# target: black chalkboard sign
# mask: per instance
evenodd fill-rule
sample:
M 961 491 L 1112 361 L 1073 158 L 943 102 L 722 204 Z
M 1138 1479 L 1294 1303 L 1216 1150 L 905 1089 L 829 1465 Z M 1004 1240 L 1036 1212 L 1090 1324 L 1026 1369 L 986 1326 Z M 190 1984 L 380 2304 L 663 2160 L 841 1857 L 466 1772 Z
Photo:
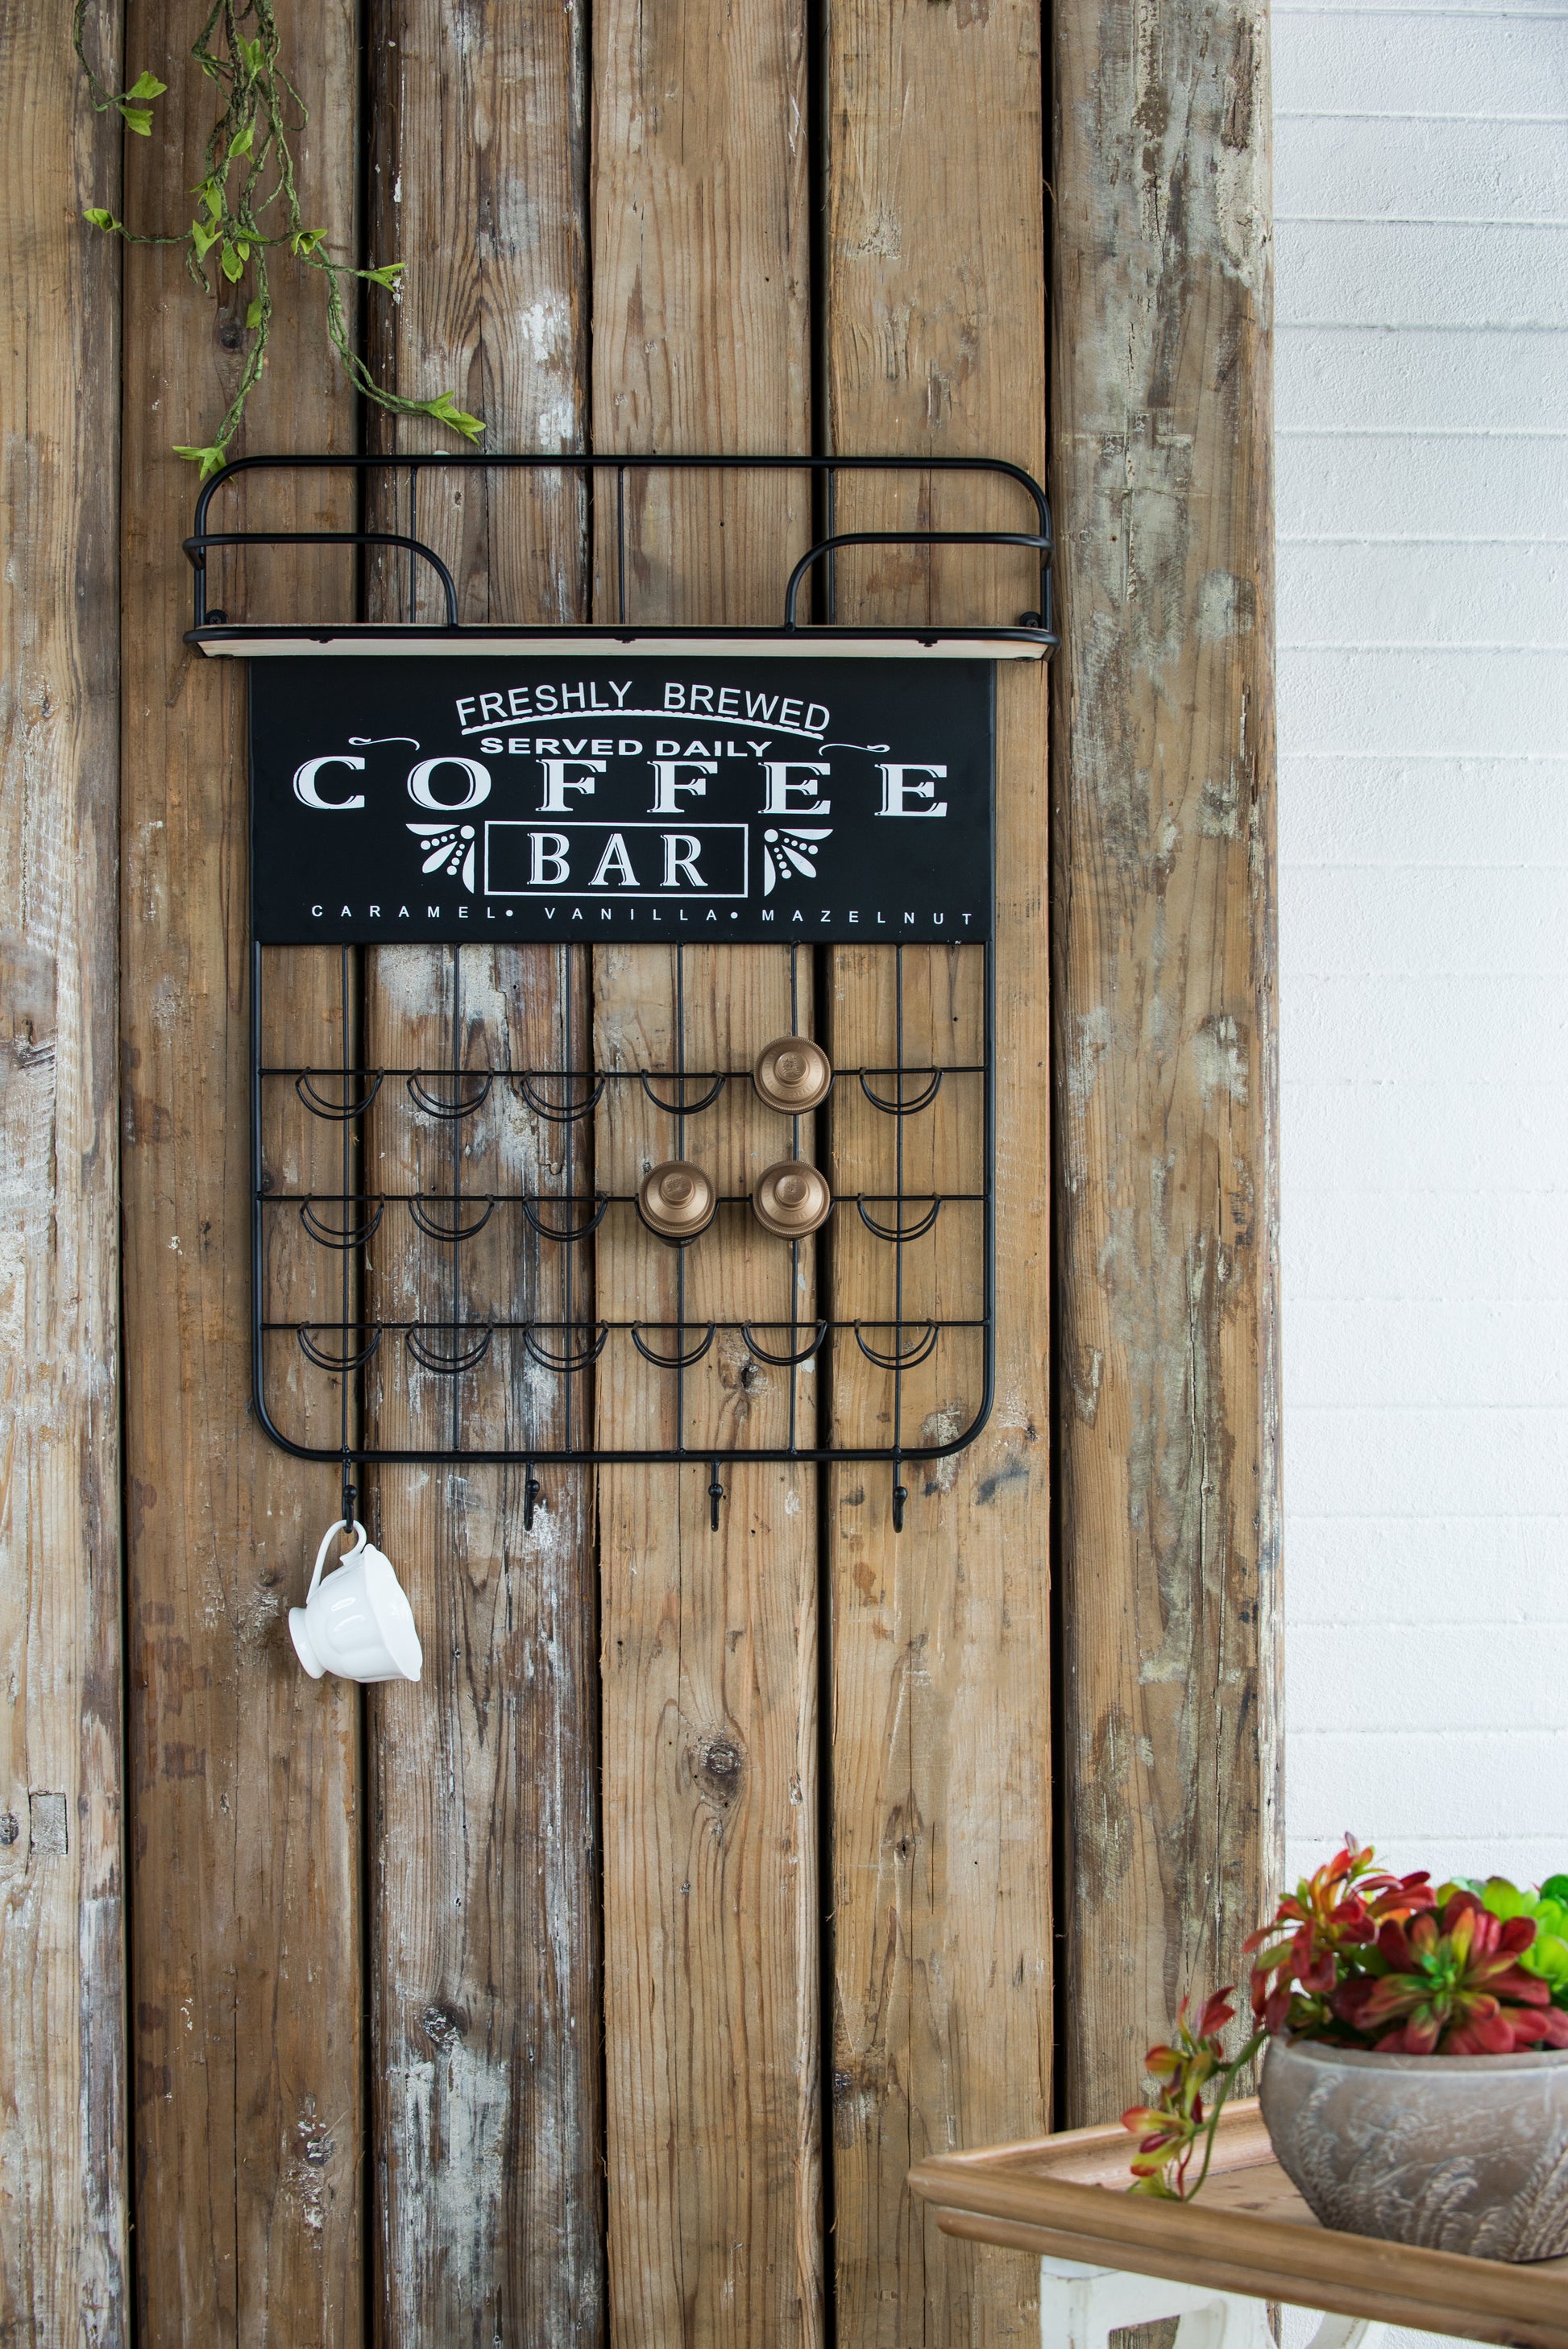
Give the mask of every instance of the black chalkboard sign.
M 251 671 L 253 936 L 260 944 L 527 941 L 965 943 L 991 936 L 995 673 L 991 662 L 929 658 L 475 657 L 458 652 L 429 655 L 292 657 L 254 660 Z

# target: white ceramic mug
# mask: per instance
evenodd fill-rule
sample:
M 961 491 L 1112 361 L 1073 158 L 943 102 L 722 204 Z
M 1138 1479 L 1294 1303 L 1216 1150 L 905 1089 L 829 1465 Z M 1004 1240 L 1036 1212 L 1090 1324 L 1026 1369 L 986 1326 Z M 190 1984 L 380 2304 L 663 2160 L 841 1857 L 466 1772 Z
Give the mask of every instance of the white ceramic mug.
M 326 1671 L 363 1683 L 420 1680 L 423 1651 L 411 1609 L 387 1557 L 368 1543 L 363 1525 L 354 1521 L 355 1544 L 324 1578 L 327 1548 L 335 1537 L 348 1526 L 341 1518 L 329 1526 L 318 1550 L 305 1605 L 289 1609 L 289 1628 L 300 1663 L 314 1680 Z

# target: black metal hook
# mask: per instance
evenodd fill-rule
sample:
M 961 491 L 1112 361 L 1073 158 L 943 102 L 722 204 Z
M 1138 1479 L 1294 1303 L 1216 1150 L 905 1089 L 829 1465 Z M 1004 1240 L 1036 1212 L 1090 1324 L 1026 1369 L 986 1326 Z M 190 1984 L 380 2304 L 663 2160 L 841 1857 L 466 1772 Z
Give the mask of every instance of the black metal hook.
M 546 1099 L 536 1088 L 540 1071 L 518 1071 L 513 1079 L 528 1104 L 536 1113 L 554 1123 L 569 1123 L 583 1118 L 592 1112 L 603 1094 L 606 1080 L 603 1074 L 594 1081 L 589 1072 L 573 1071 L 552 1072 L 563 1085 L 581 1081 L 591 1088 L 580 1102 L 555 1103 Z
M 686 1330 L 699 1325 L 678 1323 L 632 1324 L 630 1332 L 634 1344 L 640 1354 L 652 1364 L 669 1371 L 688 1369 L 702 1360 L 714 1343 L 717 1324 L 709 1321 L 698 1344 L 689 1351 L 679 1351 L 679 1340 Z M 641 1332 L 644 1328 L 676 1332 L 677 1351 L 672 1355 L 663 1354 L 645 1343 Z
M 303 1071 L 295 1077 L 295 1092 L 306 1108 L 320 1118 L 346 1123 L 363 1114 L 375 1101 L 382 1085 L 384 1071 L 370 1071 L 368 1088 L 358 1102 L 339 1103 L 329 1102 L 315 1090 L 310 1071 Z
M 660 1110 L 676 1116 L 694 1115 L 705 1110 L 717 1099 L 727 1081 L 727 1072 L 696 1071 L 693 1072 L 658 1071 L 655 1074 L 673 1076 L 684 1093 L 686 1085 L 710 1074 L 712 1080 L 707 1092 L 695 1101 L 666 1102 L 654 1088 L 649 1072 L 640 1071 L 640 1081 L 648 1099 Z
M 827 1333 L 828 1323 L 820 1318 L 812 1324 L 813 1333 L 805 1345 L 797 1350 L 779 1352 L 764 1348 L 755 1336 L 755 1325 L 748 1321 L 741 1323 L 741 1333 L 748 1350 L 760 1361 L 775 1367 L 792 1367 L 800 1365 L 810 1359 L 820 1348 Z M 771 1329 L 790 1329 L 792 1334 L 799 1324 L 761 1325 Z
M 710 1531 L 716 1535 L 720 1530 L 720 1506 L 726 1495 L 726 1489 L 718 1475 L 718 1463 L 717 1459 L 710 1462 L 710 1479 L 707 1488 L 710 1509 Z
M 364 1246 L 378 1229 L 385 1211 L 385 1202 L 377 1199 L 372 1210 L 353 1225 L 335 1227 L 327 1224 L 316 1214 L 314 1196 L 301 1200 L 299 1213 L 302 1225 L 313 1240 L 325 1247 L 345 1252 Z M 346 1207 L 354 1203 L 336 1195 L 317 1195 L 334 1199 Z
M 530 1325 L 521 1333 L 525 1351 L 538 1365 L 560 1373 L 571 1373 L 588 1368 L 603 1352 L 608 1335 L 608 1322 L 602 1322 L 594 1329 L 593 1325 L 553 1324 Z M 539 1342 L 534 1331 L 542 1326 L 566 1335 L 573 1327 L 591 1330 L 591 1340 L 586 1346 L 574 1350 L 569 1348 L 555 1355 Z
M 593 1194 L 593 1211 L 588 1220 L 574 1227 L 557 1226 L 544 1220 L 538 1211 L 538 1205 L 546 1199 L 570 1206 L 583 1204 L 574 1197 L 564 1195 L 544 1194 L 521 1194 L 521 1202 L 525 1218 L 536 1234 L 558 1242 L 573 1242 L 583 1240 L 597 1229 L 610 1204 L 610 1194 L 597 1191 Z
M 899 1464 L 895 1463 L 892 1496 L 892 1522 L 893 1533 L 900 1534 L 903 1531 L 905 1505 L 908 1497 L 907 1488 L 899 1478 Z
M 363 1347 L 337 1355 L 328 1353 L 316 1343 L 313 1333 L 315 1330 L 332 1330 L 346 1340 L 348 1324 L 331 1323 L 315 1325 L 298 1324 L 296 1332 L 301 1349 L 315 1365 L 330 1372 L 349 1372 L 364 1366 L 377 1351 L 383 1333 L 379 1326 L 372 1329 L 367 1341 Z
M 917 1366 L 930 1356 L 937 1342 L 938 1330 L 935 1321 L 910 1322 L 863 1322 L 857 1320 L 852 1324 L 857 1344 L 865 1358 L 875 1366 L 890 1371 L 901 1371 Z M 894 1330 L 894 1352 L 884 1353 L 868 1343 L 863 1334 L 865 1329 Z M 906 1330 L 915 1330 L 918 1333 L 913 1343 L 906 1351 L 901 1342 Z
M 869 1102 L 884 1113 L 900 1117 L 914 1114 L 930 1105 L 940 1091 L 944 1071 L 940 1069 L 861 1070 L 859 1079 L 862 1092 Z M 889 1100 L 878 1093 L 867 1081 L 871 1075 L 885 1075 L 896 1077 L 899 1091 L 897 1099 Z M 905 1078 L 929 1075 L 930 1082 L 915 1098 L 905 1101 L 902 1095 Z
M 490 1347 L 493 1332 L 489 1324 L 483 1327 L 472 1342 L 449 1356 L 436 1352 L 424 1339 L 419 1325 L 407 1330 L 405 1344 L 410 1355 L 426 1371 L 446 1376 L 458 1376 L 476 1367 L 484 1358 Z M 446 1326 L 438 1324 L 426 1326 L 439 1328 Z
M 447 1120 L 461 1119 L 476 1112 L 488 1098 L 493 1082 L 493 1071 L 454 1072 L 454 1081 L 461 1075 L 477 1074 L 480 1079 L 480 1089 L 472 1096 L 446 1101 L 430 1092 L 419 1075 L 410 1075 L 407 1080 L 407 1091 L 416 1106 L 431 1116 Z
M 448 1205 L 459 1211 L 462 1202 L 456 1194 L 411 1195 L 407 1202 L 411 1218 L 421 1232 L 439 1241 L 456 1245 L 475 1236 L 483 1229 L 492 1215 L 496 1202 L 493 1196 L 486 1200 L 481 1214 L 466 1225 L 453 1224 L 448 1226 L 428 1212 L 428 1204 Z
M 535 1474 L 533 1462 L 530 1460 L 526 1463 L 523 1494 L 523 1523 L 525 1533 L 532 1530 L 535 1507 L 542 1496 L 542 1486 Z
M 934 1197 L 928 1211 L 914 1224 L 909 1226 L 885 1226 L 871 1216 L 867 1211 L 864 1195 L 856 1196 L 856 1205 L 861 1221 L 868 1231 L 880 1239 L 893 1245 L 903 1245 L 926 1236 L 934 1227 L 944 1202 L 940 1196 Z M 901 1210 L 904 1201 L 902 1196 L 897 1203 Z

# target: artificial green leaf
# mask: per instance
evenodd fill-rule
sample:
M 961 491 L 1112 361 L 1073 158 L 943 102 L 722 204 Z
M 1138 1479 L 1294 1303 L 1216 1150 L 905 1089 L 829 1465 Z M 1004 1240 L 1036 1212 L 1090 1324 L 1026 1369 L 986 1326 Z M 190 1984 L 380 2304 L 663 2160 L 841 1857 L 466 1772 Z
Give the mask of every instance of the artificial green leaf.
M 90 207 L 84 210 L 82 216 L 88 223 L 106 233 L 112 232 L 119 228 L 120 224 L 111 212 L 100 207 Z
M 445 424 L 470 440 L 475 440 L 487 429 L 483 419 L 459 409 L 455 403 L 455 394 L 449 390 L 422 405 L 422 412 Z
M 1568 1874 L 1560 1874 L 1548 1878 L 1542 1885 L 1540 1889 L 1542 1899 L 1551 1899 L 1568 1908 Z
M 305 230 L 295 233 L 291 241 L 291 249 L 296 257 L 309 257 L 323 242 L 325 232 L 317 230 Z
M 405 266 L 400 261 L 369 268 L 363 273 L 366 279 L 390 289 L 395 289 L 398 284 Z
M 249 155 L 253 148 L 254 126 L 253 120 L 236 134 L 229 149 L 230 159 Z
M 253 331 L 262 326 L 263 316 L 263 304 L 259 298 L 253 298 L 248 305 L 245 321 L 247 330 Z
M 244 260 L 231 243 L 224 241 L 221 257 L 221 264 L 224 275 L 232 283 L 237 283 L 243 273 Z
M 151 121 L 150 109 L 121 103 L 119 109 L 129 129 L 138 135 L 150 136 Z
M 166 93 L 168 86 L 149 71 L 143 71 L 137 80 L 125 94 L 129 99 L 153 99 Z
M 218 231 L 208 227 L 199 221 L 193 221 L 191 229 L 191 236 L 199 260 L 204 260 L 212 244 L 217 241 Z
M 202 448 L 181 446 L 176 444 L 172 452 L 182 459 L 198 463 L 201 468 L 201 479 L 205 481 L 222 469 L 225 461 L 225 450 L 220 444 Z

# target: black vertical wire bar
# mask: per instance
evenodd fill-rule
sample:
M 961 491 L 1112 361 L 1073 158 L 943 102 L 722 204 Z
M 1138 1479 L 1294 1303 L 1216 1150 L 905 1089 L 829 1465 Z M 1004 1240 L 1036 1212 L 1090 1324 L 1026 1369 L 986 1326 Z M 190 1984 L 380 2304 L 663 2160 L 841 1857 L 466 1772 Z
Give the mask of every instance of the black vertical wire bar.
M 570 1105 L 572 1095 L 572 1079 L 570 1073 L 575 1063 L 573 999 L 574 948 L 563 942 L 561 947 L 562 1013 L 562 1064 L 564 1073 L 562 1097 Z M 575 1240 L 564 1247 L 563 1290 L 565 1341 L 562 1350 L 570 1356 L 573 1341 Z M 564 1122 L 564 1187 L 568 1203 L 575 1200 L 575 1137 L 577 1120 L 570 1115 Z M 565 1449 L 570 1453 L 573 1448 L 573 1376 L 569 1372 L 563 1375 Z M 575 1206 L 569 1206 L 567 1215 L 568 1227 L 575 1227 Z M 542 1240 L 536 1240 L 536 1251 L 542 1253 Z
M 902 1112 L 904 1059 L 903 945 L 895 946 L 895 1094 L 901 1112 L 895 1118 L 895 1228 L 903 1230 L 904 1119 Z M 894 1246 L 895 1295 L 893 1429 L 894 1530 L 902 1529 L 902 1416 L 903 1256 L 902 1241 Z
M 252 1201 L 252 1344 L 253 1395 L 264 1423 L 271 1419 L 264 1407 L 263 1321 L 265 1318 L 263 1294 L 262 1117 L 263 963 L 263 948 L 253 940 L 251 980 L 251 1060 L 250 1081 Z
M 452 981 L 450 1040 L 451 1101 L 454 1105 L 462 1098 L 461 1042 L 460 942 L 454 940 L 451 950 Z M 451 1142 L 452 1199 L 451 1206 L 452 1230 L 461 1229 L 461 1166 L 463 1118 L 454 1109 L 449 1121 Z M 461 1245 L 454 1238 L 450 1247 L 451 1274 L 450 1284 L 453 1355 L 461 1351 L 460 1291 L 461 1288 Z M 452 1451 L 459 1450 L 461 1377 L 452 1376 L 450 1383 Z
M 408 534 L 411 542 L 418 537 L 417 487 L 418 468 L 411 461 L 408 466 L 408 502 L 409 513 Z M 410 626 L 417 625 L 417 587 L 416 557 L 411 544 L 408 553 L 408 614 Z
M 675 1123 L 676 1159 L 685 1160 L 684 1071 L 685 1067 L 683 946 L 677 941 L 674 960 L 674 994 L 676 1088 L 677 1111 Z M 684 1247 L 677 1247 L 676 1263 L 676 1449 L 678 1454 L 685 1450 L 685 1277 L 686 1262 Z
M 827 623 L 833 625 L 837 618 L 836 577 L 837 549 L 830 551 L 826 560 Z M 826 476 L 826 534 L 830 540 L 836 533 L 836 470 L 830 465 Z
M 617 593 L 617 610 L 619 622 L 625 624 L 627 617 L 626 571 L 625 474 L 624 466 L 618 466 L 616 471 Z
M 792 1455 L 797 1450 L 798 1410 L 798 1388 L 802 1366 L 794 1359 L 798 1351 L 798 1304 L 801 1241 L 797 1237 L 790 1240 L 789 1283 L 790 1364 L 789 1373 L 789 1447 Z M 799 945 L 792 940 L 789 948 L 790 1033 L 800 1033 L 799 980 Z M 791 1117 L 791 1156 L 799 1158 L 801 1118 L 797 1111 Z
M 340 1427 L 343 1513 L 352 1526 L 355 1489 L 352 1480 L 349 1433 L 350 1354 L 350 1312 L 351 1255 L 358 1253 L 340 1240 Z M 352 1081 L 350 1022 L 351 1019 L 350 946 L 340 947 L 340 999 L 342 1098 L 346 1104 L 354 1097 L 349 1091 Z M 346 1116 L 340 1121 L 340 1232 L 346 1235 L 350 1227 L 351 1128 L 356 1122 Z

